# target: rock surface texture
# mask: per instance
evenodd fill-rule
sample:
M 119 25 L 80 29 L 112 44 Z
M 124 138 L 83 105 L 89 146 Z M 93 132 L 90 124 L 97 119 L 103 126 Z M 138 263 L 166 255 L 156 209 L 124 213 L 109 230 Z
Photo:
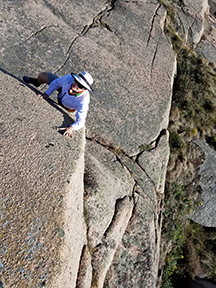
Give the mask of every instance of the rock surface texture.
M 1 54 L 1 98 L 0 203 L 1 226 L 0 237 L 0 283 L 5 287 L 95 288 L 110 287 L 126 288 L 137 287 L 156 287 L 158 268 L 161 227 L 161 202 L 163 198 L 167 164 L 169 158 L 168 127 L 173 82 L 176 71 L 176 58 L 170 42 L 164 33 L 165 8 L 156 1 L 109 1 L 92 0 L 70 1 L 42 0 L 16 1 L 2 0 L 0 4 Z M 66 139 L 57 128 L 70 125 L 74 120 L 74 116 L 50 100 L 46 101 L 37 98 L 37 91 L 21 81 L 23 75 L 35 76 L 42 71 L 50 71 L 61 76 L 72 72 L 78 73 L 84 70 L 90 71 L 95 81 L 85 128 L 76 132 L 73 139 Z M 177 24 L 179 33 L 189 45 L 204 55 L 211 62 L 215 62 L 215 1 L 188 1 L 187 6 L 179 7 Z M 210 194 L 201 208 L 213 212 L 212 217 L 203 218 L 203 225 L 213 226 L 215 211 L 208 209 L 208 203 L 213 200 Z M 201 173 L 209 175 L 207 163 L 211 164 L 215 156 L 207 157 L 201 168 Z M 215 189 L 213 181 L 211 186 L 203 180 L 204 190 Z M 203 145 L 203 150 L 211 155 L 211 151 Z M 200 218 L 198 210 L 193 217 Z M 40 91 L 45 91 L 46 87 L 40 87 Z
M 192 215 L 191 220 L 192 220 L 201 225 L 208 227 L 216 227 L 216 221 L 215 217 L 216 213 L 216 169 L 215 171 L 216 155 L 215 151 L 206 143 L 195 138 L 195 143 L 203 150 L 205 154 L 205 158 L 204 162 L 200 167 L 199 171 L 200 179 L 200 183 L 202 190 L 202 204 L 196 212 Z
M 187 43 L 190 47 L 195 49 L 197 53 L 208 60 L 216 71 L 216 7 L 216 3 L 214 0 L 204 1 L 197 0 L 191 5 L 190 0 L 186 5 L 178 6 L 178 23 L 176 29 L 178 33 Z M 200 183 L 202 190 L 202 204 L 198 210 L 193 213 L 192 220 L 206 227 L 216 227 L 215 218 L 215 195 L 216 191 L 215 182 L 215 164 L 216 152 L 204 141 L 196 139 L 194 141 L 203 151 L 205 155 L 205 160 L 199 169 Z
M 216 1 L 210 0 L 209 1 L 209 6 L 208 13 L 206 13 L 205 18 L 205 28 L 204 33 L 201 39 L 196 48 L 196 51 L 211 62 L 215 64 L 216 66 Z
M 215 0 L 197 0 L 195 1 L 187 1 L 187 3 L 182 3 L 178 6 L 178 10 L 176 22 L 176 30 L 180 36 L 184 39 L 187 44 L 203 57 L 207 59 L 216 65 L 216 17 L 216 4 Z

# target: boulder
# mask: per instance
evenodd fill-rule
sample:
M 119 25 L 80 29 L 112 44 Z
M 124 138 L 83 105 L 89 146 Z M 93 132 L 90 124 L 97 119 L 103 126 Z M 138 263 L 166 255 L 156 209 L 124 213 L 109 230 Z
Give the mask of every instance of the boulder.
M 200 207 L 195 211 L 191 217 L 191 221 L 192 220 L 199 224 L 203 226 L 210 227 L 216 227 L 216 221 L 215 217 L 216 211 L 216 169 L 215 165 L 216 161 L 216 152 L 205 142 L 198 139 L 192 140 L 204 151 L 205 155 L 205 159 L 202 165 L 200 165 L 199 171 L 200 181 L 200 185 L 202 189 L 202 203 Z
M 213 1 L 209 0 L 209 10 L 207 14 L 206 12 L 205 25 L 205 30 L 203 35 L 201 39 L 196 48 L 196 51 L 203 57 L 209 60 L 209 62 L 214 63 L 214 69 L 216 66 L 216 40 L 216 5 L 215 1 Z
M 195 48 L 200 41 L 204 33 L 205 29 L 205 16 L 209 9 L 209 5 L 207 0 L 197 0 L 195 1 L 187 1 L 187 3 L 183 3 L 183 1 L 177 8 L 177 13 L 176 22 L 177 20 L 176 29 L 177 33 L 180 35 L 191 48 Z

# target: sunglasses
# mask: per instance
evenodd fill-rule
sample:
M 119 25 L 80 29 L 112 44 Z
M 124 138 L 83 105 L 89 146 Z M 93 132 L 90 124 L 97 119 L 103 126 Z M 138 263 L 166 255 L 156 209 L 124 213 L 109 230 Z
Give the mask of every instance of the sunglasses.
M 83 85 L 76 80 L 75 79 L 76 85 L 77 83 L 78 88 L 83 89 L 85 88 Z

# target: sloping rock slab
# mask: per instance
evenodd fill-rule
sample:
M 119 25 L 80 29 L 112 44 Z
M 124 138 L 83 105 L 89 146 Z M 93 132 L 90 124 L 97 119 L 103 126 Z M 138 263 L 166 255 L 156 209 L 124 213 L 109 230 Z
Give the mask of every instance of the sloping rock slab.
M 74 241 L 73 251 L 77 251 L 71 255 L 75 266 L 79 264 L 79 259 L 85 240 L 85 229 L 81 215 L 83 210 L 82 199 L 82 192 L 69 184 L 74 174 L 83 174 L 84 168 L 83 161 L 84 139 L 83 130 L 78 133 L 73 141 L 64 137 L 57 131 L 60 124 L 67 125 L 73 121 L 67 113 L 52 103 L 39 99 L 28 87 L 6 74 L 0 72 L 1 82 L 1 126 L 1 142 L 0 159 L 1 163 L 0 178 L 0 195 L 1 231 L 0 254 L 1 280 L 6 287 L 40 287 L 44 285 L 48 287 L 54 287 L 50 284 L 51 278 L 59 273 L 61 268 L 60 253 L 64 239 L 68 239 L 68 229 L 73 230 L 74 225 L 79 228 L 79 241 Z M 74 202 L 69 205 L 74 204 L 73 215 L 77 220 L 75 224 L 70 221 L 72 227 L 64 226 L 64 210 L 67 214 L 67 217 L 71 217 L 67 210 L 68 206 L 64 201 L 73 192 Z M 77 185 L 81 187 L 83 182 L 81 178 L 77 177 Z
M 130 174 L 117 160 L 116 156 L 104 147 L 91 141 L 87 141 L 85 171 L 85 203 L 86 215 L 88 226 L 88 244 L 92 249 L 101 243 L 103 236 L 111 223 L 114 215 L 116 202 L 125 197 L 126 196 L 132 196 L 134 181 Z
M 216 227 L 216 217 L 215 219 L 216 211 L 216 151 L 209 147 L 209 145 L 204 142 L 194 138 L 194 142 L 201 148 L 202 148 L 205 154 L 205 159 L 204 163 L 200 167 L 199 171 L 200 179 L 200 183 L 202 190 L 202 204 L 196 211 L 190 219 L 203 226 L 210 227 Z
M 113 9 L 106 14 L 101 19 L 102 25 L 94 27 L 88 31 L 85 37 L 79 38 L 74 44 L 75 51 L 79 49 L 84 58 L 93 69 L 96 81 L 96 90 L 92 97 L 87 124 L 88 132 L 88 137 L 94 137 L 105 144 L 111 144 L 115 146 L 120 147 L 130 156 L 140 152 L 140 146 L 147 144 L 156 139 L 162 129 L 167 128 L 170 106 L 172 81 L 175 71 L 175 59 L 173 51 L 169 42 L 163 32 L 163 23 L 166 13 L 164 9 L 161 5 L 148 2 L 133 2 L 117 1 Z M 90 49 L 85 49 L 86 44 Z M 109 28 L 105 30 L 104 26 Z
M 154 183 L 139 166 L 127 157 L 139 154 L 142 146 L 155 140 L 163 129 L 167 129 L 171 98 L 173 77 L 175 72 L 175 57 L 170 43 L 163 32 L 164 19 L 166 15 L 165 9 L 155 1 L 108 1 L 104 4 L 102 0 L 78 1 L 62 0 L 60 5 L 57 0 L 1 1 L 1 65 L 16 81 L 7 75 L 4 84 L 4 94 L 11 96 L 2 100 L 5 129 L 2 155 L 10 155 L 10 161 L 3 156 L 4 166 L 9 173 L 2 172 L 2 185 L 6 185 L 8 195 L 2 208 L 6 215 L 3 224 L 4 229 L 9 229 L 6 211 L 13 211 L 17 219 L 22 219 L 24 212 L 28 221 L 20 220 L 19 226 L 14 219 L 15 235 L 19 233 L 19 244 L 13 238 L 9 247 L 4 234 L 2 253 L 19 251 L 10 267 L 14 266 L 15 271 L 20 271 L 19 277 L 28 287 L 35 286 L 38 280 L 41 285 L 49 283 L 49 278 L 58 272 L 59 258 L 51 259 L 54 252 L 58 256 L 56 247 L 63 237 L 67 243 L 76 244 L 74 259 L 76 268 L 82 250 L 90 269 L 86 281 L 89 281 L 91 272 L 89 257 L 85 257 L 85 234 L 82 230 L 84 223 L 78 223 L 80 238 L 76 235 L 74 239 L 69 239 L 75 229 L 67 226 L 70 221 L 74 224 L 74 219 L 81 221 L 82 203 L 82 184 L 67 183 L 71 178 L 81 182 L 80 173 L 83 161 L 83 131 L 77 132 L 73 142 L 57 133 L 57 127 L 61 124 L 65 126 L 71 123 L 72 119 L 64 112 L 55 109 L 45 102 L 40 102 L 30 93 L 27 99 L 22 90 L 29 91 L 25 86 L 19 86 L 17 80 L 24 75 L 34 76 L 42 70 L 50 70 L 60 75 L 85 70 L 90 71 L 95 80 L 95 92 L 91 98 L 90 109 L 87 120 L 88 136 L 112 147 L 120 147 L 126 154 L 118 163 L 115 155 L 108 153 L 98 153 L 99 148 L 89 152 L 89 165 L 97 171 L 95 186 L 91 188 L 92 196 L 87 200 L 84 216 L 90 215 L 88 235 L 91 248 L 102 243 L 108 244 L 105 234 L 115 218 L 116 199 L 131 199 L 135 201 L 133 176 L 136 182 L 141 188 L 139 195 L 144 194 L 144 201 L 138 201 L 136 214 L 130 232 L 133 238 L 140 231 L 135 254 L 130 250 L 134 264 L 141 251 L 148 250 L 140 261 L 144 265 L 138 281 L 142 286 L 142 279 L 150 279 L 151 284 L 155 282 L 157 263 L 156 252 L 151 252 L 156 248 L 153 216 L 157 219 L 157 199 Z M 20 266 L 19 260 L 25 259 L 26 251 L 23 235 L 27 235 L 29 245 L 39 247 L 44 260 L 37 262 L 40 257 L 30 266 Z M 56 277 L 59 286 L 68 287 L 68 282 L 63 279 L 69 275 L 69 280 L 74 286 L 76 269 L 72 272 L 70 261 L 62 265 L 64 271 Z M 62 217 L 54 217 L 62 210 L 61 201 L 65 186 L 76 194 L 66 199 L 65 213 L 70 210 L 73 215 L 66 215 L 64 227 Z M 11 271 L 3 260 L 3 266 L 10 281 L 14 281 Z M 62 257 L 68 253 L 69 258 L 71 246 L 62 250 Z M 32 235 L 34 231 L 38 232 L 39 237 L 36 244 Z M 135 266 L 130 266 L 126 275 L 131 275 Z M 130 219 L 130 211 L 126 206 L 124 212 Z M 122 235 L 127 223 L 120 230 L 118 235 Z M 107 202 L 106 196 L 110 191 L 113 193 Z M 115 249 L 111 250 L 109 264 Z M 136 283 L 136 274 L 131 282 Z M 146 235 L 142 241 L 142 235 L 146 231 Z M 14 197 L 12 202 L 6 201 Z M 27 230 L 32 226 L 35 230 Z M 75 203 L 76 208 L 69 204 Z M 145 241 L 149 236 L 150 242 Z M 101 227 L 97 227 L 100 220 Z
M 60 6 L 58 1 L 51 0 L 31 1 L 22 1 L 22 6 L 16 1 L 2 1 L 1 6 L 1 29 L 3 37 L 1 41 L 1 67 L 8 72 L 21 78 L 25 74 L 34 76 L 42 70 L 58 71 L 59 76 L 72 72 L 78 73 L 82 70 L 90 71 L 95 80 L 95 92 L 92 96 L 89 114 L 87 120 L 87 126 L 90 130 L 90 134 L 105 142 L 120 147 L 130 155 L 139 154 L 141 145 L 147 144 L 156 139 L 162 129 L 167 129 L 172 89 L 172 83 L 175 70 L 175 56 L 169 41 L 163 32 L 164 19 L 166 15 L 165 9 L 158 2 L 110 1 L 104 2 L 95 0 L 74 2 L 63 0 Z
M 216 66 L 216 17 L 213 13 L 213 12 L 216 13 L 216 5 L 215 3 L 215 7 L 213 11 L 212 12 L 212 16 L 210 13 L 208 16 L 208 27 L 205 32 L 201 40 L 197 46 L 196 51 L 202 56 L 207 59 L 211 62 L 215 64 L 215 68 Z
M 1 67 L 20 78 L 24 75 L 29 74 L 33 76 L 42 70 L 46 70 L 54 72 L 63 65 L 69 54 L 72 43 L 77 38 L 84 28 L 91 20 L 100 8 L 103 2 L 101 1 L 80 1 L 71 3 L 69 0 L 62 0 L 60 6 L 58 1 L 49 0 L 29 1 L 22 0 L 20 1 L 1 1 L 0 5 L 1 53 Z M 73 65 L 68 69 L 66 73 L 74 72 L 78 72 L 77 64 L 81 62 L 81 57 L 76 53 L 73 58 Z M 81 64 L 81 69 L 83 69 L 83 64 Z
M 130 288 L 131 287 L 144 287 L 149 288 L 156 287 L 157 275 L 157 264 L 159 257 L 159 239 L 157 233 L 157 228 L 155 225 L 155 216 L 152 208 L 152 204 L 148 197 L 144 193 L 140 192 L 137 199 L 136 208 L 118 249 L 115 256 L 106 278 L 105 283 L 108 287 Z

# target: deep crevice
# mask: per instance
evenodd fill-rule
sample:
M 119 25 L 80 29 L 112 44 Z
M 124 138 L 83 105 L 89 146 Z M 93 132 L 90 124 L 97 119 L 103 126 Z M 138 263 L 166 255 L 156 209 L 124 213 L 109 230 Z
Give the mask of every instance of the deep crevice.
M 131 157 L 128 155 L 122 150 L 111 145 L 106 145 L 101 143 L 97 140 L 94 138 L 92 138 L 86 137 L 87 140 L 92 141 L 102 146 L 114 154 L 115 154 L 116 158 L 116 162 L 117 160 L 122 166 L 123 167 L 127 169 L 131 176 L 134 180 L 136 185 L 140 186 L 137 180 L 136 181 L 136 176 L 135 172 L 131 171 L 131 169 L 124 164 L 121 159 L 121 155 L 130 159 L 130 161 L 139 167 L 145 174 L 149 180 L 153 185 L 155 188 L 155 184 L 154 183 L 149 176 L 145 171 L 139 164 L 139 163 L 133 160 L 133 156 Z M 146 192 L 141 188 L 145 195 L 150 199 L 154 206 L 155 206 L 153 201 L 150 197 L 147 192 Z M 159 138 L 158 141 L 162 135 L 163 131 L 166 131 L 164 128 L 164 130 L 163 129 L 158 137 Z M 118 151 L 116 154 L 115 151 Z M 156 189 L 155 190 L 156 192 Z
M 136 162 L 141 154 L 142 155 L 143 152 L 148 151 L 146 152 L 151 152 L 153 150 L 157 149 L 158 145 L 159 142 L 162 136 L 166 135 L 166 133 L 167 129 L 162 129 L 158 136 L 157 137 L 157 138 L 152 141 L 148 144 L 140 146 L 141 150 L 141 152 L 139 152 L 136 156 L 135 154 L 136 158 Z
M 145 151 L 139 152 L 136 156 L 134 161 L 134 156 L 130 156 L 125 153 L 121 148 L 113 146 L 114 145 L 108 144 L 110 145 L 100 143 L 100 141 L 99 141 L 94 138 L 92 138 L 86 137 L 87 140 L 92 141 L 102 146 L 114 154 L 115 154 L 116 158 L 116 162 L 117 161 L 124 167 L 128 170 L 131 176 L 134 180 L 137 185 L 139 185 L 136 179 L 136 174 L 128 167 L 121 161 L 121 155 L 128 158 L 143 171 L 149 180 L 153 185 L 155 190 L 155 192 L 157 192 L 155 183 L 153 181 L 151 178 L 142 166 L 139 164 L 138 160 L 139 156 Z M 155 140 L 150 143 L 155 145 L 150 150 L 148 150 L 149 152 L 157 148 L 158 144 L 160 140 L 163 135 L 166 135 L 166 129 L 162 129 L 160 133 Z M 142 189 L 145 194 L 153 201 L 143 189 Z

